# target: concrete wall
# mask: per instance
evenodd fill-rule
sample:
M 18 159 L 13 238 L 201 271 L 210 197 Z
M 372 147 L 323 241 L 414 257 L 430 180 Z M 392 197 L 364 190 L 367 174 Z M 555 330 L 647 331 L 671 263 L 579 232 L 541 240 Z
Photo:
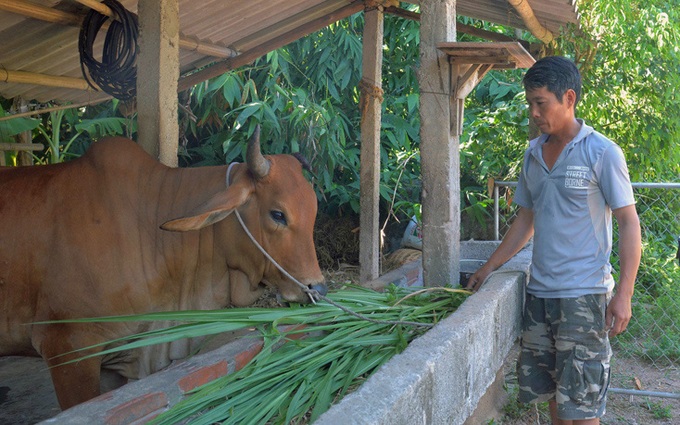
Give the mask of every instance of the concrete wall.
M 506 357 L 513 346 L 520 332 L 523 291 L 530 261 L 530 251 L 525 250 L 491 276 L 479 292 L 466 300 L 456 312 L 409 345 L 406 350 L 389 361 L 357 390 L 344 398 L 316 421 L 315 425 L 357 424 L 370 425 L 464 424 L 473 413 L 478 403 L 495 380 Z M 466 242 L 462 247 L 462 257 L 470 259 L 486 259 L 498 244 L 491 242 Z
M 482 289 L 464 302 L 456 312 L 409 345 L 406 350 L 389 361 L 355 392 L 347 396 L 314 423 L 323 425 L 358 424 L 412 425 L 417 424 L 463 424 L 473 413 L 480 400 L 495 380 L 504 360 L 518 336 L 524 285 L 530 260 L 530 251 L 525 250 L 492 275 Z M 178 402 L 193 388 L 241 368 L 262 349 L 262 341 L 244 337 L 208 353 L 196 356 L 160 372 L 77 406 L 41 423 L 46 424 L 143 424 Z M 418 282 L 420 267 L 415 261 L 370 283 L 370 287 L 381 288 L 388 284 L 411 285 Z M 497 242 L 465 242 L 460 245 L 463 258 L 484 260 L 497 246 Z

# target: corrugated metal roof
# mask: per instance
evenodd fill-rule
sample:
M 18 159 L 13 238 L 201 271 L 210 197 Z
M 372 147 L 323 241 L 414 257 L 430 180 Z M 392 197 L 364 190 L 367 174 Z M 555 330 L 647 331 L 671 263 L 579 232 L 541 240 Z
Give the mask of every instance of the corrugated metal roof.
M 229 60 L 265 53 L 304 35 L 364 9 L 361 0 L 179 0 L 181 49 L 180 64 L 182 75 L 225 58 L 190 49 L 198 41 L 215 50 L 232 51 L 238 55 Z M 79 27 L 75 25 L 90 9 L 74 0 L 0 0 L 0 96 L 7 98 L 21 97 L 27 100 L 70 102 L 84 102 L 107 98 L 105 93 L 89 90 L 53 87 L 43 84 L 5 82 L 9 72 L 26 72 L 82 80 L 78 47 Z M 525 28 L 523 21 L 507 0 L 457 0 L 457 14 L 518 28 Z M 554 33 L 567 23 L 578 23 L 578 16 L 574 0 L 529 0 L 539 22 Z M 28 17 L 17 12 L 16 7 L 43 7 L 43 12 L 58 12 L 59 21 L 74 20 L 69 24 L 49 22 L 43 18 Z M 137 0 L 120 0 L 130 12 L 137 12 Z M 104 37 L 101 33 L 96 42 L 101 45 Z

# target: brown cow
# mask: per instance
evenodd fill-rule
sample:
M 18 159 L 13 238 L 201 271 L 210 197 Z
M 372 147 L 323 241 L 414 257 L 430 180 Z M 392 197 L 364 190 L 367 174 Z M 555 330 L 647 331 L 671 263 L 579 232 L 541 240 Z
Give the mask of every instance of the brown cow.
M 79 348 L 148 330 L 150 324 L 114 323 L 29 325 L 34 322 L 74 318 L 134 314 L 157 311 L 222 308 L 229 305 L 245 306 L 254 302 L 263 292 L 263 282 L 276 288 L 285 300 L 308 303 L 308 296 L 298 285 L 284 276 L 249 240 L 232 211 L 237 208 L 251 233 L 282 267 L 304 284 L 324 294 L 325 288 L 315 252 L 313 230 L 317 208 L 315 192 L 302 174 L 302 165 L 293 155 L 261 156 L 258 131 L 249 144 L 247 164 L 237 164 L 231 169 L 230 186 L 226 187 L 226 166 L 191 168 L 169 168 L 154 160 L 132 141 L 118 137 L 96 142 L 82 158 L 61 164 L 0 170 L 0 355 L 41 355 L 51 367 L 75 356 L 53 357 Z M 111 369 L 128 378 L 145 376 L 188 354 L 188 346 L 175 343 L 164 347 L 154 347 L 123 355 L 105 356 L 50 368 L 58 399 L 63 410 L 100 394 L 100 368 Z

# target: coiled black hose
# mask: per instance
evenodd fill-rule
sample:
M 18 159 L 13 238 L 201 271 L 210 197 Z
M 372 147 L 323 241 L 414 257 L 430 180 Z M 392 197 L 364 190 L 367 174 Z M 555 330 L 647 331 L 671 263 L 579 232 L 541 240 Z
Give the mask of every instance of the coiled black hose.
M 136 94 L 136 64 L 138 29 L 138 16 L 128 11 L 117 0 L 103 0 L 103 4 L 109 7 L 115 14 L 117 19 L 111 19 L 97 11 L 91 9 L 84 19 L 79 36 L 79 48 L 81 69 L 85 78 L 93 88 L 102 90 L 116 98 L 125 101 L 133 99 Z M 112 21 L 106 33 L 101 62 L 94 58 L 93 47 L 96 38 L 101 28 L 107 20 Z

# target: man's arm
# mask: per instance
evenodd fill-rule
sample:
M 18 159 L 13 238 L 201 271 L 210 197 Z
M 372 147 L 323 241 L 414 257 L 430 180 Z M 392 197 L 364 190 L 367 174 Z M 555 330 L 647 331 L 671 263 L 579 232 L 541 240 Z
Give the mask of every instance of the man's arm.
M 611 337 L 625 331 L 632 316 L 632 308 L 631 303 L 634 290 L 634 286 L 641 257 L 641 233 L 639 219 L 634 205 L 630 205 L 612 211 L 617 221 L 619 232 L 619 247 L 620 275 L 616 292 L 609 304 L 606 313 L 606 324 Z
M 475 291 L 479 289 L 490 273 L 497 269 L 511 258 L 524 247 L 533 234 L 534 230 L 533 223 L 533 211 L 527 208 L 520 207 L 517 216 L 513 222 L 508 232 L 501 243 L 494 252 L 486 263 L 470 277 L 467 288 Z

